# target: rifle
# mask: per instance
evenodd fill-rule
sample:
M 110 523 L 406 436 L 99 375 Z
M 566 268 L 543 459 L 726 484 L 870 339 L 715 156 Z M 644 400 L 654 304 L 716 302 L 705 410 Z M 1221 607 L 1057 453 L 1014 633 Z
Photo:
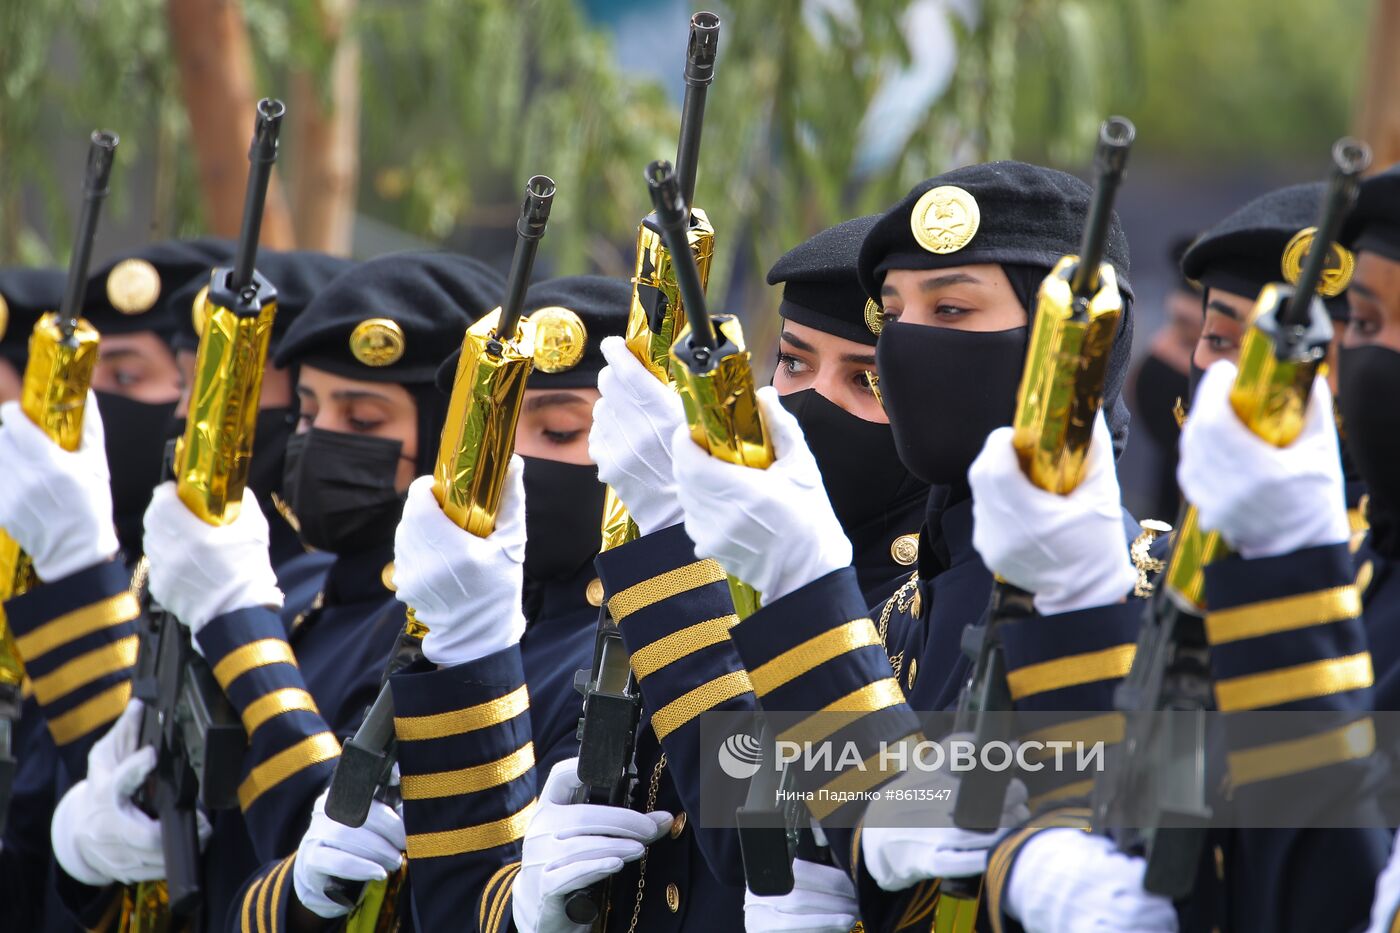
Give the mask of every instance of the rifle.
M 119 140 L 117 134 L 95 130 L 91 135 L 83 188 L 83 201 L 63 299 L 58 311 L 45 314 L 34 325 L 21 391 L 21 411 L 63 449 L 76 452 L 81 443 L 84 409 L 98 352 L 99 334 L 80 314 L 101 205 L 108 194 L 111 169 Z M 12 750 L 12 729 L 21 712 L 21 685 L 26 672 L 15 641 L 0 608 L 0 831 L 4 830 L 17 763 Z M 31 589 L 37 582 L 30 559 L 13 539 L 0 530 L 0 604 Z
M 578 732 L 580 742 L 578 776 L 582 784 L 576 802 L 624 806 L 636 781 L 634 758 L 642 698 L 617 626 L 604 605 L 600 610 L 592 665 L 576 674 L 575 687 L 584 697 Z M 678 257 L 664 241 L 655 212 L 644 218 L 638 229 L 632 298 L 624 339 L 632 354 L 659 380 L 672 385 L 669 351 L 680 331 L 684 303 L 674 267 Z M 714 76 L 720 28 L 720 17 L 706 11 L 692 15 L 684 72 L 686 86 L 677 156 L 679 174 L 686 180 L 682 194 L 688 217 L 682 251 L 691 253 L 703 291 L 713 254 L 714 230 L 703 211 L 689 207 L 693 199 L 707 93 Z M 616 492 L 607 488 L 603 509 L 601 550 L 605 551 L 641 537 Z M 593 923 L 604 913 L 609 882 L 605 880 L 571 894 L 566 903 L 566 915 L 577 923 Z
M 1013 425 L 1013 444 L 1023 473 L 1038 487 L 1063 496 L 1073 491 L 1083 478 L 1096 416 L 1100 409 L 1108 360 L 1123 307 L 1114 269 L 1103 261 L 1115 198 L 1136 131 L 1128 119 L 1112 116 L 1100 126 L 1095 157 L 1097 177 L 1078 256 L 1063 256 L 1041 284 Z M 997 579 L 984 621 L 963 631 L 962 650 L 975 660 L 973 672 L 960 697 L 956 729 L 973 731 L 979 749 L 989 742 L 1012 740 L 1011 701 L 1000 632 L 1005 623 L 1033 614 L 1032 595 Z M 1010 770 L 979 771 L 961 780 L 953 810 L 954 824 L 965 829 L 993 829 L 999 826 L 1005 794 L 1012 776 Z
M 434 470 L 433 493 L 449 519 L 468 532 L 484 539 L 494 531 L 527 380 L 534 364 L 534 327 L 522 317 L 525 297 L 540 241 L 544 235 L 555 192 L 554 180 L 542 175 L 530 177 L 516 228 L 517 237 L 503 305 L 474 323 L 465 334 Z M 417 621 L 410 607 L 405 627 L 375 702 L 353 738 L 346 745 L 335 770 L 325 808 L 327 815 L 346 826 L 359 827 L 365 822 L 372 800 L 385 798 L 396 755 L 390 675 L 415 660 L 428 627 Z M 364 883 L 340 880 L 327 888 L 327 895 L 348 907 L 360 901 Z
M 1185 505 L 1162 588 L 1147 611 L 1132 669 L 1115 694 L 1115 706 L 1128 715 L 1124 741 L 1108 756 L 1106 772 L 1096 782 L 1093 799 L 1094 829 L 1115 839 L 1121 851 L 1147 855 L 1145 889 L 1179 900 L 1192 890 L 1211 812 L 1206 783 L 1206 711 L 1214 707 L 1205 627 L 1204 568 L 1228 551 L 1220 533 L 1201 528 L 1195 507 Z M 1229 398 L 1237 417 L 1260 438 L 1281 448 L 1293 442 L 1302 429 L 1313 384 L 1321 369 L 1332 334 L 1331 322 L 1316 292 L 1337 234 L 1356 197 L 1360 176 L 1371 163 L 1366 144 L 1345 137 L 1333 145 L 1331 178 L 1316 231 L 1296 286 L 1269 284 L 1259 295 L 1242 345 L 1237 376 Z M 1173 713 L 1168 717 L 1154 716 L 1159 710 Z
M 239 515 L 252 453 L 262 378 L 277 305 L 277 289 L 255 269 L 266 192 L 278 151 L 278 135 L 286 107 L 279 100 L 263 99 L 257 105 L 243 218 L 233 266 L 212 269 L 208 290 L 201 299 L 204 323 L 199 343 L 186 430 L 168 449 L 167 467 L 183 505 L 209 525 L 230 525 Z M 139 742 L 157 749 L 157 764 L 142 792 L 142 805 L 160 820 L 166 868 L 164 908 L 174 918 L 192 917 L 202 902 L 196 812 L 199 803 L 212 810 L 236 807 L 238 782 L 247 739 L 240 717 L 202 657 L 192 650 L 189 630 L 149 599 L 141 626 L 141 644 L 133 693 L 144 702 Z M 138 888 L 137 906 L 158 905 L 162 897 Z M 156 921 L 139 909 L 133 922 L 139 930 Z M 146 882 L 146 890 L 163 882 Z

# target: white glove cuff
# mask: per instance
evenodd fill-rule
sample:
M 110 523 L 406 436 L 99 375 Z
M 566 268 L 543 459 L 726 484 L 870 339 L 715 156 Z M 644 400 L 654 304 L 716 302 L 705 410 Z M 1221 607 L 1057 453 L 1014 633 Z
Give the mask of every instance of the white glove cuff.
M 269 568 L 260 568 L 257 579 L 244 580 L 235 578 L 225 581 L 224 586 L 210 596 L 209 600 L 188 612 L 188 618 L 181 618 L 195 635 L 211 621 L 223 615 L 245 609 L 264 607 L 279 611 L 284 605 L 284 594 L 277 585 L 275 576 Z
M 54 554 L 31 555 L 34 565 L 35 574 L 46 583 L 60 580 L 86 569 L 113 559 L 120 550 L 114 527 L 110 520 L 99 522 L 96 534 L 89 536 L 76 536 L 55 543 L 60 545 Z
M 430 662 L 441 667 L 454 666 L 471 662 L 518 644 L 523 636 L 526 625 L 524 616 L 517 607 L 502 624 L 483 628 L 472 626 L 451 626 L 436 630 L 431 628 L 422 643 L 423 657 Z
M 1257 546 L 1249 542 L 1241 541 L 1239 550 L 1242 557 L 1249 559 L 1275 557 L 1312 547 L 1339 544 L 1349 542 L 1351 530 L 1343 503 L 1334 504 L 1328 503 L 1318 508 L 1300 511 L 1299 520 L 1280 530 L 1265 544 Z
M 1075 587 L 1037 593 L 1034 598 L 1034 606 L 1041 615 L 1053 615 L 1119 603 L 1123 600 L 1133 588 L 1137 580 L 1137 574 L 1124 547 L 1124 552 L 1103 561 L 1101 570 L 1089 578 L 1075 581 Z
M 83 884 L 95 887 L 103 887 L 116 881 L 90 866 L 82 854 L 78 842 L 79 826 L 83 822 L 84 798 L 89 791 L 89 784 L 84 780 L 73 786 L 63 797 L 55 810 L 51 825 L 51 841 L 56 859 L 66 873 Z
M 1034 909 L 1041 916 L 1053 916 L 1053 906 L 1036 899 L 1045 899 L 1046 889 L 1043 878 L 1059 876 L 1060 872 L 1056 870 L 1057 848 L 1049 838 L 1057 833 L 1083 832 L 1069 827 L 1045 830 L 1035 834 L 1024 843 L 1012 866 L 1010 878 L 1006 889 L 1005 912 L 1014 919 L 1025 923 L 1027 919 L 1026 910 Z

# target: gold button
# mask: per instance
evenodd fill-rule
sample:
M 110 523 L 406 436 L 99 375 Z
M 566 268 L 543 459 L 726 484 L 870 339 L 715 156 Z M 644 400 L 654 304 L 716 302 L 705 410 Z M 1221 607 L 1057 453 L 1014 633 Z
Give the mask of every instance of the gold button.
M 397 591 L 394 582 L 395 563 L 391 561 L 384 566 L 381 572 L 381 582 L 385 588 L 392 592 Z
M 918 534 L 906 534 L 898 537 L 892 542 L 890 552 L 893 559 L 902 566 L 911 566 L 918 560 Z
M 912 658 L 911 657 L 907 681 L 907 685 L 911 690 L 913 688 L 917 677 L 918 669 L 917 660 Z
M 1214 847 L 1214 854 L 1215 868 L 1218 880 L 1224 881 L 1225 877 L 1225 862 L 1223 850 L 1219 845 Z
M 681 811 L 674 817 L 672 826 L 670 830 L 670 837 L 674 839 L 678 838 L 683 832 L 687 823 L 687 816 L 685 812 Z
M 922 602 L 921 593 L 916 589 L 913 595 L 910 606 L 910 610 L 914 618 L 920 618 L 922 610 Z
M 585 595 L 587 602 L 594 607 L 600 607 L 603 601 L 604 591 L 603 586 L 599 578 L 594 577 L 586 586 Z
M 676 884 L 672 883 L 668 883 L 666 890 L 666 899 L 667 905 L 672 913 L 678 913 L 680 904 L 680 893 Z

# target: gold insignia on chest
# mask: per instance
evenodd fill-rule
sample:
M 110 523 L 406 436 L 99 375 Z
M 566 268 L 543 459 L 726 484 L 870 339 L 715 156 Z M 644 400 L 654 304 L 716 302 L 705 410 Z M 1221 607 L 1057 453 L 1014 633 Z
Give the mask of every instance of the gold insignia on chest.
M 1141 599 L 1152 595 L 1154 588 L 1150 575 L 1160 573 L 1165 567 L 1165 561 L 1151 556 L 1150 549 L 1158 536 L 1172 533 L 1172 526 L 1159 520 L 1147 519 L 1140 521 L 1141 533 L 1135 538 L 1130 547 L 1130 556 L 1138 575 L 1133 594 Z
M 890 553 L 895 562 L 903 566 L 909 566 L 914 564 L 918 557 L 919 543 L 917 534 L 905 534 L 895 538 L 890 547 Z
M 595 577 L 587 585 L 585 591 L 585 596 L 589 605 L 595 607 L 600 607 L 603 601 L 604 591 L 603 586 L 600 579 Z
M 385 318 L 371 318 L 363 321 L 354 328 L 349 341 L 352 354 L 359 362 L 371 367 L 382 367 L 394 364 L 404 356 L 406 343 L 404 333 L 395 321 Z
M 528 319 L 535 325 L 534 362 L 535 368 L 546 373 L 557 373 L 567 371 L 577 365 L 584 355 L 587 345 L 587 331 L 579 315 L 571 309 L 560 307 L 546 307 L 531 313 Z
M 161 292 L 161 281 L 158 271 L 149 261 L 138 258 L 131 258 L 118 263 L 110 272 L 106 281 L 106 293 L 109 301 L 116 310 L 123 314 L 130 315 L 140 314 L 150 310 L 155 304 Z
M 1355 259 L 1350 250 L 1334 242 L 1331 246 L 1317 291 L 1324 298 L 1333 298 L 1343 293 L 1348 288 L 1355 266 Z M 1290 285 L 1296 285 L 1301 273 L 1303 264 L 1315 238 L 1317 227 L 1308 227 L 1295 234 L 1285 247 L 1281 263 L 1281 271 L 1284 278 Z
M 872 334 L 879 335 L 883 329 L 884 319 L 882 308 L 872 299 L 868 298 L 864 307 L 863 315 L 866 327 Z
M 2 294 L 0 296 L 0 338 L 3 338 L 8 329 L 9 317 L 9 311 L 7 303 Z
M 980 209 L 974 197 L 963 189 L 956 186 L 939 186 L 928 191 L 918 199 L 911 215 L 911 230 L 917 242 L 927 251 L 941 255 L 954 253 L 962 249 L 973 239 L 980 225 Z

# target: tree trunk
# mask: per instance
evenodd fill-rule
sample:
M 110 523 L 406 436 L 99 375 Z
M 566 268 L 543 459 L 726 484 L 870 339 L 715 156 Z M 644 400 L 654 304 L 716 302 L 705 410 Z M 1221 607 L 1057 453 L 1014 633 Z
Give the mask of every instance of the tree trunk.
M 1370 145 L 1373 151 L 1373 172 L 1400 161 L 1400 57 L 1394 53 L 1400 46 L 1400 0 L 1375 0 L 1370 36 L 1368 59 L 1363 78 L 1357 123 L 1357 134 Z
M 236 238 L 240 229 L 248 170 L 247 154 L 253 129 L 256 100 L 254 66 L 239 0 L 168 0 L 167 12 L 186 110 L 189 118 L 209 232 L 222 237 Z M 270 248 L 287 249 L 295 247 L 295 236 L 286 201 L 275 174 L 269 189 L 260 242 Z
M 321 0 L 322 37 L 334 50 L 327 73 L 321 76 L 300 69 L 292 74 L 292 106 L 288 116 L 296 123 L 296 156 L 292 163 L 297 240 L 302 247 L 339 255 L 351 254 L 359 167 L 360 47 L 350 26 L 356 0 Z

